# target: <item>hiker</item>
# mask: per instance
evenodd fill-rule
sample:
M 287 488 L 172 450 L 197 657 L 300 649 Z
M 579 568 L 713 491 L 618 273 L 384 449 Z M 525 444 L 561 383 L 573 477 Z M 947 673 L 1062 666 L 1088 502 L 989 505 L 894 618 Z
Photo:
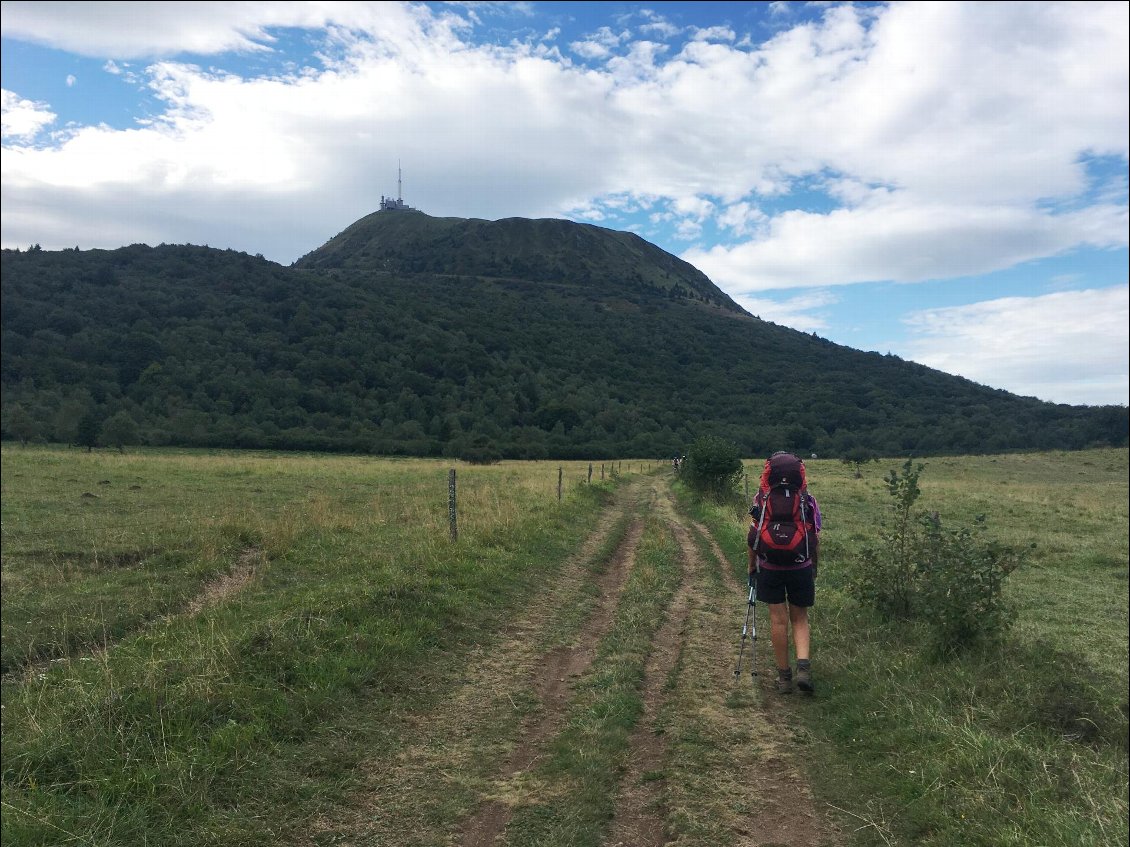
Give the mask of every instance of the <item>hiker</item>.
M 822 524 L 818 502 L 808 491 L 806 473 L 802 460 L 790 453 L 779 451 L 766 460 L 758 491 L 750 508 L 751 524 L 747 537 L 749 585 L 755 586 L 756 597 L 769 605 L 771 641 L 778 671 L 776 690 L 781 694 L 792 693 L 794 681 L 789 659 L 789 630 L 791 625 L 793 646 L 797 660 L 796 685 L 802 692 L 812 693 L 814 689 L 810 665 L 810 630 L 808 610 L 814 604 L 818 557 L 818 537 Z

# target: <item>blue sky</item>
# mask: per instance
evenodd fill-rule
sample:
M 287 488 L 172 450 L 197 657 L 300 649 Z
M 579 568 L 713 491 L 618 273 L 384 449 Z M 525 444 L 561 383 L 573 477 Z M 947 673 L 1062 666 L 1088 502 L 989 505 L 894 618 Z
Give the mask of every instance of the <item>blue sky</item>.
M 288 265 L 377 207 L 381 194 L 395 195 L 400 163 L 405 201 L 435 216 L 565 218 L 633 232 L 692 263 L 754 315 L 858 349 L 889 353 L 1015 393 L 1059 403 L 1127 405 L 1130 392 L 1128 249 L 1129 4 L 1123 2 L 691 3 L 466 3 L 3 2 L 0 62 L 3 104 L 0 240 L 5 248 L 113 248 L 134 243 L 187 243 L 242 250 Z

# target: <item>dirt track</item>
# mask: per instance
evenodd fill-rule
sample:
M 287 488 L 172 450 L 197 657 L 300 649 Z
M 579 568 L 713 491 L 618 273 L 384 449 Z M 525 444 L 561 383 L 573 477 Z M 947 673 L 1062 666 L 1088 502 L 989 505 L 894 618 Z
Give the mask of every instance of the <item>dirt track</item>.
M 751 678 L 749 643 L 740 680 L 734 674 L 744 608 L 744 588 L 707 530 L 678 513 L 663 478 L 645 477 L 625 487 L 582 549 L 561 569 L 553 595 L 537 597 L 493 649 L 476 652 L 450 697 L 416 725 L 399 728 L 411 742 L 394 761 L 372 761 L 366 791 L 345 821 L 338 815 L 313 827 L 314 843 L 361 845 L 441 844 L 462 847 L 520 844 L 506 835 L 515 808 L 538 801 L 538 784 L 530 774 L 566 721 L 575 682 L 587 672 L 610 625 L 636 557 L 645 510 L 656 513 L 678 544 L 681 578 L 652 642 L 642 685 L 643 715 L 631 736 L 631 748 L 604 845 L 614 847 L 704 844 L 747 847 L 825 847 L 841 840 L 829 816 L 816 808 L 797 762 L 789 712 L 803 705 L 772 694 L 767 613 L 762 606 L 756 662 L 761 674 Z M 685 765 L 672 761 L 668 728 L 689 724 L 715 748 L 699 773 L 682 772 L 676 786 L 666 775 Z M 585 597 L 584 585 L 596 585 L 579 626 L 566 644 L 540 649 L 563 606 Z M 448 781 L 452 797 L 478 797 L 447 833 L 428 830 L 442 814 L 433 799 L 435 780 Z M 629 526 L 613 555 L 594 574 L 592 556 L 626 520 Z M 694 837 L 696 818 L 712 835 Z

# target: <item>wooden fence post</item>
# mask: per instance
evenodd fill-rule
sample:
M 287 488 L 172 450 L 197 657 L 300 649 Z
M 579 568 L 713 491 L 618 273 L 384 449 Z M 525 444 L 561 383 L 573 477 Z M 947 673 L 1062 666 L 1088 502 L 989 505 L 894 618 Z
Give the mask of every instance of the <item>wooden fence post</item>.
M 591 463 L 588 466 L 587 483 L 591 483 L 592 476 L 593 472 L 593 467 Z
M 559 467 L 558 481 L 557 486 L 557 498 L 560 503 L 562 496 L 562 491 L 563 469 Z
M 603 462 L 601 465 L 601 480 L 605 480 L 605 465 Z
M 449 519 L 450 537 L 452 541 L 456 541 L 458 533 L 457 528 L 456 487 L 456 469 L 450 468 L 448 476 L 449 502 Z

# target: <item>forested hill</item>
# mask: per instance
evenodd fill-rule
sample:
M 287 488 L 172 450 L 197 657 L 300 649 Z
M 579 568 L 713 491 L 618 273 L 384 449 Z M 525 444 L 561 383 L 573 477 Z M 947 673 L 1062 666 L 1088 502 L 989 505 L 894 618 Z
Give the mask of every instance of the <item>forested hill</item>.
M 88 443 L 96 438 L 154 444 L 347 451 L 488 458 L 669 456 L 705 433 L 732 439 L 748 457 L 782 448 L 833 456 L 862 451 L 891 456 L 1126 445 L 1128 422 L 1126 407 L 1068 407 L 1022 398 L 892 357 L 860 352 L 748 316 L 695 269 L 632 235 L 559 221 L 467 221 L 396 212 L 368 216 L 289 268 L 238 252 L 191 246 L 128 246 L 117 250 L 1 252 L 3 437 Z
M 743 311 L 701 271 L 634 234 L 556 219 L 533 220 L 514 218 L 493 221 L 453 218 L 435 218 L 416 211 L 391 213 L 378 212 L 361 219 L 315 251 L 295 262 L 295 268 L 318 270 L 340 268 L 388 272 L 396 275 L 426 273 L 548 283 L 590 288 L 597 293 L 626 288 L 707 302 L 738 314 Z

